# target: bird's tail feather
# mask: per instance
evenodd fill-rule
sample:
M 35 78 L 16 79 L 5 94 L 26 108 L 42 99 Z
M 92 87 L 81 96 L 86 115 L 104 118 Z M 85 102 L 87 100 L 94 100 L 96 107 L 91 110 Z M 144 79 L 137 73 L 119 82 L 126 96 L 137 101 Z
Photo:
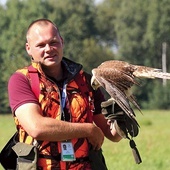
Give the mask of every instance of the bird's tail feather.
M 170 73 L 162 72 L 161 69 L 152 68 L 148 67 L 141 66 L 137 66 L 135 72 L 134 70 L 133 75 L 137 77 L 150 78 L 154 79 L 155 78 L 166 79 L 170 79 Z
M 137 102 L 137 101 L 134 95 L 131 95 L 128 97 L 131 103 L 142 113 L 139 105 Z

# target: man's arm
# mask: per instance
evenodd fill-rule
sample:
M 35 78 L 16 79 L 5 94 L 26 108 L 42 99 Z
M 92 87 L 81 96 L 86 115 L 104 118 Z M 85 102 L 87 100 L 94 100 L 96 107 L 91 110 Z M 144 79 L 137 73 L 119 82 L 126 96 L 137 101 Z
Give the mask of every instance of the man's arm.
M 92 144 L 94 149 L 99 149 L 103 143 L 104 137 L 103 133 L 100 128 L 97 127 L 92 124 L 88 123 L 74 123 L 66 122 L 54 119 L 55 118 L 44 117 L 41 115 L 41 111 L 38 100 L 32 91 L 31 88 L 30 84 L 28 80 L 23 74 L 19 73 L 14 73 L 11 77 L 8 84 L 8 88 L 9 100 L 11 108 L 15 116 L 18 118 L 19 122 L 24 129 L 29 135 L 38 140 L 59 141 L 76 138 L 87 138 L 91 144 Z
M 69 139 L 78 138 L 87 138 L 91 144 L 92 144 L 93 148 L 98 150 L 102 146 L 104 139 L 104 135 L 101 129 L 98 127 L 90 123 L 72 123 L 60 120 L 55 120 L 57 119 L 47 117 L 43 117 L 41 114 L 41 110 L 38 104 L 32 103 L 27 103 L 20 106 L 16 109 L 15 114 L 19 121 L 21 125 L 28 134 L 34 138 L 38 140 L 57 141 L 61 141 Z

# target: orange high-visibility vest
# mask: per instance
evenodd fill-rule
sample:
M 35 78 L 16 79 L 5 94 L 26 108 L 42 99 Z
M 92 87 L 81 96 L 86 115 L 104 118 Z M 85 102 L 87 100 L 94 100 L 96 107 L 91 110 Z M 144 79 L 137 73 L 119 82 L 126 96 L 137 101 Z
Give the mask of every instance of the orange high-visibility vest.
M 60 160 L 61 150 L 60 146 L 60 142 L 55 142 L 43 141 L 39 149 L 39 154 L 41 155 L 38 161 L 38 165 L 39 169 L 47 170 L 56 169 L 61 169 L 63 170 L 70 169 L 74 170 L 79 169 L 90 169 L 90 165 L 86 158 L 88 157 L 89 148 L 89 144 L 86 138 L 79 139 L 72 139 L 71 141 L 73 144 L 75 156 L 78 161 L 72 162 L 64 162 Z M 94 106 L 92 92 L 88 86 L 86 80 L 86 76 L 82 70 L 76 74 L 76 76 L 72 80 L 67 83 L 66 92 L 67 90 L 67 101 L 66 105 L 68 105 L 69 111 L 71 115 L 71 122 L 92 122 L 92 117 Z M 40 64 L 32 62 L 32 66 L 37 69 L 38 73 L 34 73 L 39 75 L 39 89 L 40 87 L 39 101 L 43 116 L 47 117 L 51 117 L 58 120 L 61 120 L 61 116 L 62 112 L 60 91 L 58 87 L 54 82 L 47 78 L 41 69 Z M 28 144 L 33 144 L 34 139 L 26 133 L 15 116 L 15 122 L 19 130 L 19 136 L 20 142 L 24 142 Z M 28 73 L 28 68 L 26 67 L 16 71 L 22 73 L 31 81 L 30 77 Z

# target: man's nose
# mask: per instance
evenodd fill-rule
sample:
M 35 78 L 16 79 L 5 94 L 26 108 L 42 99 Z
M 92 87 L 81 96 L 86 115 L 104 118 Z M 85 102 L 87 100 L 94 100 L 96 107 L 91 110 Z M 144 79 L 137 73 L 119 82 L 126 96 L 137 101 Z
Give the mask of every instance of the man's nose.
M 51 46 L 48 44 L 46 44 L 45 49 L 46 53 L 47 52 L 51 50 Z

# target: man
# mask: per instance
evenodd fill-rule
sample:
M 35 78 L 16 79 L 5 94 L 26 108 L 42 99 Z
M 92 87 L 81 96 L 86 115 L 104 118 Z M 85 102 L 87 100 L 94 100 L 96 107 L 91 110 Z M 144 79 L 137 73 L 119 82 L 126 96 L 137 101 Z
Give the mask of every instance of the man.
M 56 25 L 49 20 L 45 19 L 40 19 L 31 23 L 28 29 L 26 37 L 26 50 L 32 60 L 32 66 L 38 70 L 40 85 L 40 92 L 39 99 L 37 99 L 30 85 L 30 81 L 27 68 L 19 70 L 10 77 L 8 88 L 10 105 L 14 115 L 16 125 L 19 132 L 19 141 L 29 144 L 33 144 L 35 141 L 42 141 L 39 151 L 38 169 L 75 169 L 92 169 L 88 159 L 90 147 L 94 150 L 99 150 L 103 143 L 105 136 L 112 141 L 117 142 L 122 138 L 117 133 L 114 127 L 111 129 L 101 112 L 100 104 L 104 100 L 100 91 L 92 91 L 92 95 L 88 91 L 88 97 L 82 96 L 81 88 L 78 82 L 82 76 L 87 89 L 90 85 L 86 83 L 89 82 L 85 73 L 81 70 L 82 66 L 63 57 L 64 42 Z M 65 159 L 67 155 L 63 155 L 61 147 L 64 141 L 69 146 L 71 145 L 69 158 Z M 93 111 L 93 106 L 94 104 L 95 110 Z M 85 101 L 86 97 L 89 101 Z

